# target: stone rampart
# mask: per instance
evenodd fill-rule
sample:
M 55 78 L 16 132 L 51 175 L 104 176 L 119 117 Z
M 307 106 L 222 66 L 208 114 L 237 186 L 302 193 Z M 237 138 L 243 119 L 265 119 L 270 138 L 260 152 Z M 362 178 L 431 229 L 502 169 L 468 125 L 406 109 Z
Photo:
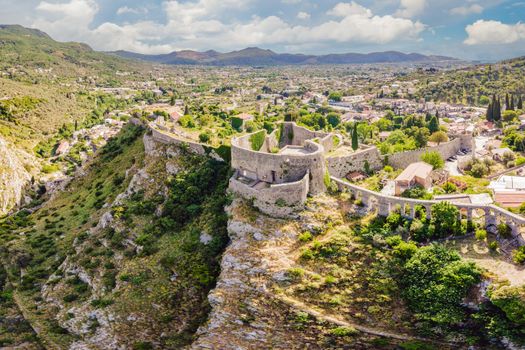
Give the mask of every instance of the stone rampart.
M 311 141 L 304 141 L 304 147 L 298 147 L 305 152 L 292 152 L 284 154 L 280 153 L 271 153 L 251 150 L 251 145 L 246 140 L 249 135 L 243 137 L 232 140 L 232 168 L 241 171 L 244 176 L 270 183 L 274 183 L 279 184 L 298 181 L 303 178 L 306 172 L 310 171 L 310 192 L 314 194 L 324 192 L 325 188 L 323 180 L 325 171 L 324 156 L 324 151 L 322 146 Z
M 193 153 L 203 155 L 207 155 L 217 160 L 224 161 L 224 160 L 216 151 L 212 149 L 212 147 L 207 145 L 179 138 L 165 130 L 163 130 L 156 125 L 152 125 L 151 122 L 148 126 L 152 134 L 152 138 L 156 141 L 161 143 L 168 144 L 178 145 L 182 147 L 187 147 L 188 150 Z
M 298 181 L 280 184 L 265 184 L 265 187 L 259 188 L 255 188 L 238 180 L 238 172 L 230 179 L 229 186 L 229 190 L 245 198 L 253 201 L 254 206 L 263 212 L 268 215 L 279 217 L 290 217 L 293 213 L 303 209 L 309 190 L 309 174 L 307 173 L 303 178 Z
M 401 169 L 405 168 L 412 163 L 420 161 L 423 154 L 427 152 L 436 151 L 441 155 L 443 159 L 446 159 L 457 154 L 457 153 L 462 147 L 462 138 L 456 138 L 450 141 L 442 143 L 438 145 L 415 150 L 400 152 L 387 155 L 388 159 L 388 164 L 395 168 Z
M 339 156 L 328 156 L 326 159 L 329 172 L 331 175 L 340 178 L 345 177 L 348 173 L 356 171 L 365 171 L 365 165 L 367 162 L 371 170 L 377 170 L 383 168 L 383 158 L 376 146 L 362 146 L 361 148 L 347 155 Z

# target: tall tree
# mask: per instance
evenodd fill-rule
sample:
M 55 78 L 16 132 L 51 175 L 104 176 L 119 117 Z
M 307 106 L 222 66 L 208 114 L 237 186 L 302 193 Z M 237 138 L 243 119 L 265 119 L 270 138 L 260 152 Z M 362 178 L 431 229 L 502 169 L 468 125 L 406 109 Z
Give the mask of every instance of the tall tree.
M 510 108 L 511 110 L 515 110 L 514 99 L 514 95 L 512 94 L 510 98 Z
M 358 137 L 357 128 L 357 124 L 354 124 L 353 130 L 352 133 L 352 148 L 354 151 L 358 149 Z
M 486 116 L 486 120 L 490 122 L 492 122 L 494 120 L 493 113 L 493 106 L 492 102 L 490 102 L 487 108 Z
M 523 102 L 521 94 L 518 99 L 517 108 L 517 109 L 522 110 L 523 108 Z
M 439 122 L 436 116 L 433 116 L 430 121 L 428 125 L 428 128 L 431 133 L 433 133 L 439 130 Z
M 508 110 L 510 108 L 509 95 L 510 94 L 506 93 L 505 100 L 505 110 Z

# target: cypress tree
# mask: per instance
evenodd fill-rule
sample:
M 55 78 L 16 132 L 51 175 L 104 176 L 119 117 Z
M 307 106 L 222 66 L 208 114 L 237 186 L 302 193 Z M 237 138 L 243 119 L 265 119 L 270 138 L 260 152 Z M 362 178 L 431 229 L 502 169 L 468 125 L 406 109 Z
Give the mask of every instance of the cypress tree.
M 501 102 L 499 98 L 497 98 L 494 106 L 493 117 L 494 121 L 500 121 L 501 119 Z
M 493 115 L 493 107 L 492 103 L 493 102 L 489 103 L 488 108 L 487 106 L 486 119 L 487 121 L 492 122 L 494 120 Z
M 510 100 L 510 108 L 511 110 L 515 110 L 514 101 L 514 95 L 511 95 Z
M 352 134 L 352 148 L 354 151 L 358 149 L 358 139 L 357 128 L 357 124 L 354 124 L 354 126 Z
M 509 94 L 507 93 L 506 92 L 505 101 L 505 110 L 509 110 L 510 106 L 509 98 Z
M 436 112 L 435 116 L 438 122 L 439 122 L 439 112 L 437 109 Z
M 522 110 L 523 108 L 523 102 L 521 94 L 518 99 L 517 108 L 517 109 Z
M 428 130 L 429 128 L 430 133 L 433 133 L 439 130 L 439 122 L 436 116 L 433 116 L 430 121 L 428 125 Z

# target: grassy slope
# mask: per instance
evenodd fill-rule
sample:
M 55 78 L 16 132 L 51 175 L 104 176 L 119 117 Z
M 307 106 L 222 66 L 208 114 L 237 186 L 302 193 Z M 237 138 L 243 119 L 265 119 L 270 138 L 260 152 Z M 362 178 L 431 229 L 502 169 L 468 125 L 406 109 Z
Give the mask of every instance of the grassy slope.
M 415 78 L 420 80 L 420 86 L 421 90 L 417 93 L 417 97 L 422 97 L 432 101 L 444 101 L 454 103 L 461 103 L 475 105 L 479 105 L 479 98 L 484 95 L 489 97 L 495 94 L 504 97 L 505 93 L 520 95 L 525 95 L 525 82 L 523 78 L 525 74 L 525 58 L 523 57 L 505 61 L 490 65 L 479 65 L 474 67 L 434 74 L 427 73 L 412 75 L 409 79 Z
M 57 268 L 71 251 L 73 242 L 79 235 L 95 225 L 103 212 L 102 205 L 113 200 L 125 187 L 128 181 L 122 181 L 126 170 L 142 161 L 143 153 L 143 146 L 140 138 L 128 145 L 124 145 L 120 154 L 108 155 L 105 160 L 95 159 L 90 166 L 86 175 L 75 180 L 66 189 L 44 205 L 41 209 L 27 218 L 22 226 L 28 226 L 18 229 L 26 233 L 21 235 L 4 224 L 4 228 L 0 234 L 1 245 L 8 248 L 2 259 L 9 265 L 8 270 L 11 274 L 11 281 L 15 284 L 17 296 L 24 302 L 23 308 L 29 311 L 33 310 L 41 299 L 39 287 Z M 70 340 L 52 320 L 56 310 L 52 309 L 32 314 L 30 321 L 44 331 L 43 333 L 54 342 L 65 344 Z M 20 280 L 19 273 L 24 270 L 24 277 Z
M 19 228 L 14 231 L 6 230 L 1 234 L 2 244 L 9 247 L 2 257 L 7 263 L 11 281 L 15 284 L 15 295 L 31 324 L 40 329 L 44 344 L 64 348 L 73 342 L 84 339 L 64 329 L 65 323 L 86 324 L 91 331 L 84 338 L 96 335 L 100 325 L 87 316 L 91 311 L 114 315 L 117 322 L 111 323 L 111 332 L 119 342 L 129 347 L 155 344 L 164 348 L 176 348 L 192 341 L 194 332 L 206 318 L 208 310 L 207 293 L 214 286 L 219 270 L 219 258 L 227 241 L 226 216 L 222 211 L 229 166 L 209 161 L 206 157 L 184 154 L 171 160 L 177 167 L 187 170 L 167 184 L 166 155 L 144 159 L 142 140 L 138 139 L 122 146 L 122 151 L 112 155 L 108 153 L 95 159 L 85 176 L 75 179 L 66 190 L 53 198 L 34 214 L 17 221 Z M 133 173 L 142 166 L 147 175 L 144 183 L 139 183 L 137 192 L 112 210 L 115 219 L 110 228 L 94 228 L 102 214 L 110 209 L 101 207 L 113 201 L 127 186 Z M 165 200 L 168 206 L 162 219 L 155 217 L 156 207 Z M 89 287 L 73 271 L 80 271 L 92 281 Z M 210 236 L 211 241 L 205 245 L 199 239 L 203 232 Z M 135 170 L 124 180 L 123 174 L 130 167 Z M 211 180 L 197 188 L 204 177 Z M 190 208 L 190 212 L 180 212 L 179 203 L 183 209 Z M 46 292 L 41 294 L 41 286 L 45 283 Z M 180 203 L 179 197 L 191 202 Z M 67 311 L 76 306 L 76 313 Z

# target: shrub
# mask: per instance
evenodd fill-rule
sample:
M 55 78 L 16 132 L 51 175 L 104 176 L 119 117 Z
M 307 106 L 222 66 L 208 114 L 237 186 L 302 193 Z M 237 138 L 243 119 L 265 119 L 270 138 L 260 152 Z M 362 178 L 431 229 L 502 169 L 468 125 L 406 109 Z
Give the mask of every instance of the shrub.
M 477 231 L 476 229 L 475 235 L 476 239 L 481 240 L 485 240 L 487 237 L 487 231 L 483 229 L 478 229 Z
M 489 249 L 493 251 L 497 250 L 499 246 L 498 242 L 496 241 L 491 241 L 488 245 Z
M 78 295 L 78 294 L 73 293 L 71 294 L 67 294 L 69 295 L 64 296 L 63 301 L 66 302 L 71 302 L 77 300 L 79 296 Z
M 421 160 L 424 162 L 429 164 L 433 166 L 433 169 L 439 169 L 443 168 L 444 164 L 444 161 L 439 153 L 435 151 L 430 151 L 432 152 L 426 152 L 421 156 Z
M 517 249 L 513 251 L 513 259 L 515 263 L 521 264 L 525 262 L 525 246 L 522 246 Z
M 289 276 L 293 279 L 300 279 L 304 274 L 304 270 L 301 268 L 289 268 L 287 272 L 288 276 Z
M 355 335 L 359 333 L 355 328 L 351 327 L 339 326 L 341 327 L 337 327 L 330 330 L 330 334 L 331 334 L 338 337 L 350 336 Z
M 195 127 L 195 122 L 192 116 L 188 115 L 184 115 L 179 118 L 178 123 L 183 127 L 187 128 L 191 128 Z
M 207 132 L 199 134 L 199 138 L 200 142 L 205 143 L 209 142 L 210 138 L 211 138 L 209 133 Z
M 300 233 L 299 238 L 298 236 L 299 241 L 303 242 L 307 242 L 311 240 L 312 240 L 313 237 L 311 233 L 307 231 L 306 231 L 301 234 Z
M 458 253 L 436 244 L 419 248 L 403 266 L 400 276 L 401 282 L 404 287 L 403 294 L 409 306 L 420 320 L 443 325 L 459 324 L 465 319 L 466 315 L 461 305 L 462 301 L 466 296 L 472 286 L 479 282 L 481 273 L 474 263 L 463 261 Z
M 499 223 L 497 227 L 498 233 L 501 237 L 506 238 L 511 238 L 512 236 L 512 230 L 510 226 L 509 226 L 505 223 Z

